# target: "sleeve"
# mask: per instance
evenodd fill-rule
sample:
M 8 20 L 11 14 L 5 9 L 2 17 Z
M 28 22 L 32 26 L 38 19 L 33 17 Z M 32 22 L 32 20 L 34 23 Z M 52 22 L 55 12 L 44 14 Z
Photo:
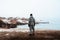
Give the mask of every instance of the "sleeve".
M 30 26 L 30 17 L 28 21 L 28 26 Z
M 34 27 L 35 25 L 35 18 L 34 20 Z

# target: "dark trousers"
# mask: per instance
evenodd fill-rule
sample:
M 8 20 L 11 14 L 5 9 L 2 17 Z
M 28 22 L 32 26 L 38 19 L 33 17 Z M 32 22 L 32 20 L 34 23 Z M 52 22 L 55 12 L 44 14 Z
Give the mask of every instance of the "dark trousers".
M 35 31 L 34 26 L 31 26 L 29 27 L 30 31 L 31 35 L 33 32 L 33 35 Z

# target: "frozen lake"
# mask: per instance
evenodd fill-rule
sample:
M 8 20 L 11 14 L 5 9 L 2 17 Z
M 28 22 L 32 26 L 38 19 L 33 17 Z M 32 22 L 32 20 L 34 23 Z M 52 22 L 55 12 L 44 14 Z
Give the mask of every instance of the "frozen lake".
M 35 27 L 36 31 L 37 29 L 40 30 L 60 30 L 60 24 L 36 24 Z M 29 29 L 28 25 L 24 25 L 20 26 L 17 26 L 17 28 L 25 29 Z

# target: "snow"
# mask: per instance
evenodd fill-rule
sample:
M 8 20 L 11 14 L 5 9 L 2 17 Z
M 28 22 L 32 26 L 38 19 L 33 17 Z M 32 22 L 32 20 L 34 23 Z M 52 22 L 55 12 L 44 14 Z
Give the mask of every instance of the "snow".
M 16 28 L 4 29 L 0 28 L 0 32 L 29 32 L 29 30 L 28 29 L 24 29 Z M 6 35 L 7 35 L 7 34 L 6 33 Z

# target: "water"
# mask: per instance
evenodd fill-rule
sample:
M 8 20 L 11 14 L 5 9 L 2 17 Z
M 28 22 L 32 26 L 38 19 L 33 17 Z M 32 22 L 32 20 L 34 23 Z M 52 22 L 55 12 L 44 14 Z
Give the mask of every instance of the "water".
M 37 29 L 40 30 L 60 30 L 60 24 L 36 24 L 35 27 L 36 31 Z M 23 26 L 19 25 L 21 26 L 17 26 L 17 28 L 25 29 L 29 29 L 28 25 L 21 25 Z

